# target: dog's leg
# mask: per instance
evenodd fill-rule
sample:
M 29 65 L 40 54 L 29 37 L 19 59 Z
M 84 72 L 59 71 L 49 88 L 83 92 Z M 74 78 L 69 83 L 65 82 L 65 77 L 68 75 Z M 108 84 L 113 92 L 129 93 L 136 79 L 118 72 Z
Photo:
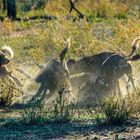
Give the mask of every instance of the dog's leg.
M 18 68 L 15 69 L 20 72 L 20 73 L 24 75 L 29 79 L 33 79 L 33 78 L 22 70 Z
M 34 95 L 30 101 L 31 102 L 36 101 L 37 98 L 41 96 L 41 92 L 42 93 L 44 89 L 44 85 L 46 84 L 42 83 L 41 84 L 36 94 Z
M 42 64 L 36 64 L 40 69 L 44 69 L 46 66 Z
M 134 91 L 136 94 L 137 89 L 136 91 L 136 88 L 133 77 L 131 76 L 130 75 L 130 80 Z
M 9 74 L 10 78 L 14 84 L 20 87 L 22 87 L 22 84 L 17 77 L 16 77 L 11 73 Z
M 40 102 L 43 106 L 45 103 L 45 101 L 52 97 L 52 94 L 48 88 L 45 88 L 42 95 L 40 99 Z
M 121 92 L 119 81 L 117 79 L 116 86 L 118 95 L 121 96 L 122 93 Z
M 7 66 L 3 66 L 3 69 L 7 76 L 9 76 L 9 78 L 13 84 L 14 83 L 17 87 L 21 87 L 22 85 L 18 78 L 13 75 L 8 69 Z

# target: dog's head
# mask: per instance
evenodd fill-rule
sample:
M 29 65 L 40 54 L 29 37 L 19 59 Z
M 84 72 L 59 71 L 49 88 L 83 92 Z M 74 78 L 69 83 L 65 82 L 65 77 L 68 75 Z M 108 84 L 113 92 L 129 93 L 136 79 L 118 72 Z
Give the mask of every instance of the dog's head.
M 0 66 L 8 64 L 10 61 L 1 50 L 0 52 Z

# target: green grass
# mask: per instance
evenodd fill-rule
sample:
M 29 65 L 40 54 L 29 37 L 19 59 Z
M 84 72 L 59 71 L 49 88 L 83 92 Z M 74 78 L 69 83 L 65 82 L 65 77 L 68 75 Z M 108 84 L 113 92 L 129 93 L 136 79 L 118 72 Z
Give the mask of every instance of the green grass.
M 111 19 L 105 22 L 104 21 L 99 23 L 97 22 L 90 23 L 85 20 L 77 21 L 78 22 L 73 22 L 69 20 L 65 20 L 65 19 L 61 17 L 57 20 L 47 21 L 41 22 L 37 21 L 34 23 L 33 21 L 23 22 L 12 22 L 6 19 L 0 26 L 2 29 L 0 37 L 0 46 L 5 44 L 9 45 L 14 49 L 15 53 L 15 59 L 21 59 L 27 61 L 29 60 L 35 62 L 43 62 L 46 58 L 49 59 L 53 57 L 58 57 L 59 53 L 64 47 L 64 42 L 67 38 L 72 37 L 71 47 L 68 54 L 67 58 L 75 58 L 77 59 L 83 56 L 90 55 L 101 52 L 105 51 L 109 51 L 122 52 L 122 51 L 127 54 L 131 49 L 131 44 L 134 38 L 138 36 L 140 27 L 139 20 L 128 19 L 126 20 L 121 20 Z

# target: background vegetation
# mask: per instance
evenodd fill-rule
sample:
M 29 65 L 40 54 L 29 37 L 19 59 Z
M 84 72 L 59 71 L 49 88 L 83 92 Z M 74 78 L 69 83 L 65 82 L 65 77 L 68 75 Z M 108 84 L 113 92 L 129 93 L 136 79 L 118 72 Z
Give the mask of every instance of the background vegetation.
M 80 19 L 75 11 L 69 12 L 70 8 L 70 4 L 68 0 L 16 0 L 16 5 L 17 15 L 15 20 L 9 19 L 6 12 L 2 7 L 2 0 L 0 0 L 0 15 L 1 19 L 0 26 L 1 31 L 0 34 L 0 46 L 4 45 L 8 45 L 12 47 L 15 53 L 13 60 L 14 65 L 22 68 L 29 72 L 33 76 L 35 76 L 37 71 L 36 64 L 41 63 L 45 63 L 52 58 L 57 57 L 62 49 L 63 49 L 65 40 L 70 37 L 72 38 L 71 46 L 66 59 L 72 58 L 79 59 L 84 56 L 92 55 L 101 52 L 110 51 L 128 55 L 131 49 L 131 44 L 133 39 L 140 35 L 140 0 L 75 0 L 75 5 L 84 16 L 84 18 Z M 11 112 L 7 112 L 0 110 L 0 136 L 4 139 L 13 138 L 31 138 L 30 135 L 35 139 L 51 138 L 55 138 L 54 133 L 59 138 L 63 136 L 70 138 L 74 135 L 78 135 L 78 138 L 83 137 L 89 137 L 92 132 L 96 139 L 96 134 L 98 134 L 97 138 L 101 137 L 111 136 L 115 135 L 116 138 L 121 138 L 120 132 L 128 129 L 132 130 L 134 125 L 139 128 L 139 111 L 140 103 L 139 90 L 137 94 L 128 95 L 124 98 L 122 97 L 109 97 L 100 102 L 100 107 L 96 109 L 89 108 L 87 109 L 79 109 L 71 108 L 70 110 L 64 100 L 62 101 L 59 95 L 51 110 L 47 108 L 43 109 L 38 103 L 33 109 L 32 107 L 25 109 L 15 109 Z M 132 64 L 135 72 L 139 67 L 139 61 Z M 108 124 L 122 124 L 118 127 L 108 128 Z M 0 101 L 5 101 L 3 97 L 5 93 L 2 89 L 1 92 Z M 11 96 L 16 92 L 13 90 L 8 90 Z M 99 127 L 102 126 L 103 130 L 101 130 L 104 134 L 101 134 Z M 10 101 L 10 103 L 13 102 L 13 97 Z M 8 89 L 12 89 L 10 84 Z M 3 104 L 7 106 L 7 102 Z M 15 89 L 18 93 L 17 89 Z
M 1 45 L 6 44 L 10 45 L 15 49 L 16 53 L 16 57 L 20 56 L 24 59 L 30 59 L 41 62 L 45 57 L 56 56 L 59 51 L 64 47 L 63 41 L 70 36 L 72 36 L 72 47 L 69 54 L 72 57 L 88 55 L 107 50 L 116 51 L 123 51 L 127 53 L 129 52 L 131 47 L 131 43 L 134 38 L 139 35 L 139 3 L 134 1 L 126 1 L 122 2 L 118 1 L 110 1 L 106 0 L 100 1 L 91 1 L 93 0 L 75 2 L 75 6 L 79 8 L 81 12 L 85 15 L 85 19 L 79 21 L 76 12 L 69 13 L 69 7 L 70 9 L 69 1 L 55 0 L 53 1 L 43 1 L 44 3 L 38 6 L 38 1 L 33 1 L 29 2 L 23 1 L 17 1 L 17 17 L 20 17 L 21 21 L 19 22 L 17 21 L 13 22 L 6 18 L 1 23 Z M 41 18 L 43 16 L 50 16 L 58 18 L 51 20 L 46 20 Z M 25 20 L 35 16 L 39 17 L 35 20 Z M 5 12 L 1 11 L 3 13 L 2 16 L 5 17 Z M 26 6 L 31 8 L 26 11 Z M 72 21 L 77 18 L 75 22 Z

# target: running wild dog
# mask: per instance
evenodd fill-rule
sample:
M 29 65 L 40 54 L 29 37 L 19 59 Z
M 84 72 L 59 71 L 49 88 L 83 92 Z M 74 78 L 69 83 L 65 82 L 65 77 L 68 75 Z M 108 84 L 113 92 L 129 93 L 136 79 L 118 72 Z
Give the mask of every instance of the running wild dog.
M 62 87 L 68 86 L 64 84 L 66 84 L 66 80 L 69 80 L 69 73 L 66 62 L 65 63 L 64 59 L 69 47 L 70 47 L 70 40 L 67 40 L 68 46 L 64 48 L 60 54 L 59 59 L 61 60 L 55 59 L 53 59 L 49 61 L 46 67 L 42 70 L 41 71 L 38 75 L 35 80 L 38 83 L 40 83 L 40 86 L 36 94 L 32 97 L 31 102 L 34 101 L 35 101 L 39 98 L 40 98 L 39 101 L 43 104 L 47 98 L 51 97 L 53 93 L 54 93 L 59 89 Z
M 129 61 L 135 61 L 139 59 L 140 59 L 140 54 L 133 54 L 135 53 L 140 41 L 140 37 L 138 37 L 133 41 L 132 45 L 132 49 L 131 53 L 127 56 L 121 55 L 122 54 L 117 54 L 113 52 L 105 52 L 101 53 L 91 56 L 85 57 L 81 59 L 78 61 L 71 59 L 67 62 L 68 68 L 70 72 L 70 74 L 80 73 L 82 72 L 87 73 L 90 75 L 95 75 L 97 79 L 95 79 L 95 84 L 96 89 L 100 87 L 100 89 L 103 89 L 102 86 L 106 88 L 113 88 L 117 86 L 118 88 L 118 79 L 125 74 L 129 77 L 129 81 L 131 81 L 133 87 L 135 90 L 134 80 L 133 82 L 132 73 L 132 68 L 130 64 L 129 65 Z M 89 79 L 88 79 L 84 82 L 87 82 L 85 88 L 89 87 Z

